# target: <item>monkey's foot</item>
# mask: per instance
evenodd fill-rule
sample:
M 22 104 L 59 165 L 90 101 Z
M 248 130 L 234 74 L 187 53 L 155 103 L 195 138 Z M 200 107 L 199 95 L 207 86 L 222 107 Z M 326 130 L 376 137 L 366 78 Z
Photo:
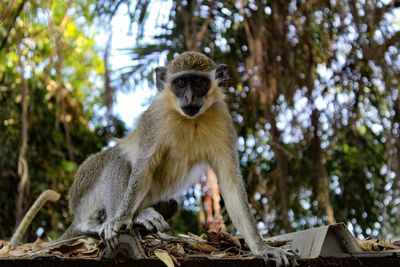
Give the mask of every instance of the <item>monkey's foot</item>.
M 134 218 L 133 223 L 133 227 L 140 226 L 144 227 L 147 231 L 155 233 L 156 232 L 164 232 L 169 230 L 170 228 L 169 224 L 167 223 L 162 215 L 156 211 L 151 207 L 149 207 L 139 212 L 137 216 Z
M 126 234 L 121 234 L 114 239 L 114 246 L 110 246 L 106 244 L 106 248 L 104 252 L 101 257 L 103 259 L 134 259 L 143 258 L 141 246 L 139 241 L 136 237 Z
M 295 251 L 291 250 L 284 250 L 280 248 L 276 248 L 268 246 L 268 247 L 265 251 L 260 253 L 266 261 L 272 260 L 276 262 L 276 266 L 283 267 L 289 267 L 289 266 L 293 267 L 298 266 L 297 260 L 299 257 L 297 253 Z
M 132 224 L 133 226 L 132 220 L 127 218 L 116 217 L 110 221 L 106 222 L 102 225 L 102 229 L 100 231 L 100 236 L 103 241 L 106 245 L 107 246 L 109 246 L 114 249 L 118 242 L 118 238 L 119 234 L 127 233 L 128 231 L 132 229 Z

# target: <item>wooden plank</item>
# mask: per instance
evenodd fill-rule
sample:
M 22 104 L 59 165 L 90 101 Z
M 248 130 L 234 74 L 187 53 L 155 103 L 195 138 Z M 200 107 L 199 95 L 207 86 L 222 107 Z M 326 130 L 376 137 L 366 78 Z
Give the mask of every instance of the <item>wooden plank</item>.
M 0 267 L 22 267 L 26 266 L 35 267 L 65 267 L 69 266 L 84 267 L 133 267 L 137 266 L 156 267 L 166 267 L 160 260 L 152 259 L 145 259 L 129 260 L 124 262 L 100 260 L 94 260 L 66 258 L 41 258 L 39 259 L 0 259 Z M 400 257 L 394 257 L 376 258 L 377 257 L 368 258 L 364 257 L 360 258 L 353 257 L 349 258 L 325 258 L 307 259 L 299 260 L 299 267 L 331 267 L 350 266 L 375 267 L 400 266 Z M 181 264 L 181 267 L 212 267 L 216 266 L 221 267 L 251 267 L 263 266 L 268 267 L 274 267 L 275 263 L 271 261 L 269 264 L 265 263 L 263 259 L 258 258 L 252 259 L 220 259 L 192 258 L 187 258 L 178 260 Z

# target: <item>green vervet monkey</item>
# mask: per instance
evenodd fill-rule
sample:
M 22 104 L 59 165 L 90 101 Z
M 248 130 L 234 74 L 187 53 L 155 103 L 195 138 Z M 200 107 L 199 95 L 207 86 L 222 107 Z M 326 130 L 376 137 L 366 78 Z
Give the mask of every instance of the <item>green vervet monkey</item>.
M 177 203 L 170 199 L 192 184 L 210 167 L 214 170 L 218 178 L 222 196 L 229 215 L 234 225 L 240 232 L 253 253 L 275 259 L 278 265 L 288 265 L 295 262 L 295 254 L 266 244 L 258 230 L 255 220 L 249 209 L 245 188 L 240 169 L 237 150 L 237 135 L 226 103 L 222 86 L 228 77 L 226 64 L 217 65 L 205 55 L 195 52 L 185 52 L 173 60 L 167 68 L 161 67 L 156 68 L 156 83 L 158 91 L 149 107 L 142 115 L 135 130 L 124 138 L 120 139 L 114 147 L 89 157 L 79 168 L 70 192 L 70 206 L 75 216 L 74 221 L 65 236 L 81 233 L 88 233 L 99 235 L 109 244 L 113 246 L 119 231 L 132 228 L 137 223 L 149 230 L 164 231 L 169 227 L 154 205 L 161 202 L 166 207 L 175 207 Z

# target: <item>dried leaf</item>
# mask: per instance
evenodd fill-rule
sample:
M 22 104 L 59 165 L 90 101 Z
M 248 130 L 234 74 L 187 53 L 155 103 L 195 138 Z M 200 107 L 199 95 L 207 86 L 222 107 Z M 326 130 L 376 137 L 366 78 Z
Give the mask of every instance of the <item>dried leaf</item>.
M 238 247 L 241 248 L 241 244 L 238 238 L 233 236 L 228 233 L 224 231 L 220 230 L 219 233 L 218 233 L 222 241 L 223 240 L 224 240 L 232 244 L 233 244 Z
M 172 236 L 165 233 L 158 232 L 157 235 L 160 239 L 170 241 L 174 240 L 177 238 L 174 236 Z
M 221 241 L 220 239 L 220 235 L 216 232 L 212 231 L 208 231 L 210 232 L 207 232 L 207 239 L 209 242 L 213 242 L 217 243 Z
M 169 255 L 173 261 L 174 264 L 178 266 L 182 265 L 178 262 L 178 261 L 174 255 L 170 254 Z
M 64 257 L 66 256 L 62 253 L 58 251 L 54 251 L 53 253 L 52 251 L 52 255 L 60 257 Z
M 392 244 L 400 247 L 400 240 L 396 240 L 395 242 L 394 240 Z
M 63 244 L 58 247 L 53 248 L 50 250 L 54 251 L 58 251 L 65 255 L 66 256 L 68 256 L 72 254 L 78 254 L 73 252 L 76 251 L 85 250 L 85 244 L 80 240 L 77 241 L 71 244 Z
M 371 239 L 369 240 L 357 240 L 357 241 L 361 248 L 365 251 L 377 251 L 392 250 L 396 250 L 400 249 L 400 244 L 398 245 L 394 242 L 389 241 L 391 240 L 379 240 Z
M 40 249 L 44 248 L 45 247 L 47 243 L 42 240 L 39 237 L 32 245 L 31 249 L 33 250 Z
M 7 245 L 8 243 L 8 241 L 4 240 L 0 240 L 0 249 Z
M 81 254 L 87 251 L 87 248 L 81 248 L 74 250 L 70 253 L 74 255 Z
M 219 252 L 220 250 L 210 245 L 203 242 L 190 242 L 189 244 L 196 248 L 197 249 L 203 252 L 208 253 Z
M 180 255 L 183 256 L 185 255 L 185 251 L 181 244 L 177 243 L 176 244 L 172 244 L 171 248 L 170 246 L 170 251 L 172 252 Z
M 377 248 L 376 247 L 377 244 L 375 240 L 357 240 L 357 241 L 361 248 L 365 251 L 376 251 Z
M 93 248 L 93 249 L 81 252 L 81 254 L 87 256 L 91 256 L 95 257 L 100 253 L 100 249 L 97 247 Z
M 192 238 L 188 235 L 179 233 L 178 236 L 181 238 L 186 239 L 190 239 Z
M 156 247 L 162 244 L 162 241 L 160 239 L 152 238 L 148 238 L 150 239 L 141 240 L 141 243 L 145 243 L 147 245 L 154 247 Z
M 191 238 L 198 241 L 206 241 L 206 240 L 199 236 L 189 232 L 188 234 L 190 238 Z
M 272 246 L 273 247 L 281 247 L 289 243 L 291 241 L 287 240 L 281 240 L 271 239 L 273 240 L 268 240 L 266 241 L 268 245 Z
M 174 267 L 174 265 L 173 260 L 172 260 L 170 255 L 165 251 L 160 249 L 156 249 L 154 252 L 155 256 L 165 263 L 167 267 Z
M 218 259 L 225 258 L 229 256 L 226 252 L 222 252 L 220 253 L 210 254 L 206 256 L 206 258 L 211 259 Z
M 18 246 L 17 248 L 13 249 L 9 252 L 8 256 L 13 257 L 18 257 L 25 256 L 27 252 L 27 250 L 22 246 Z
M 4 257 L 8 256 L 9 253 L 11 249 L 11 245 L 8 244 L 4 246 L 0 249 L 0 257 Z

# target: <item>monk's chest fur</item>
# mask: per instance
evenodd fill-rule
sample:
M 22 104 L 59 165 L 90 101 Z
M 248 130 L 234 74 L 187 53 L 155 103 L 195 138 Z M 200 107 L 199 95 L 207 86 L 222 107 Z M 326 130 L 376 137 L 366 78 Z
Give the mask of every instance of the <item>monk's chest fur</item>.
M 192 120 L 186 119 L 175 120 L 175 126 L 167 128 L 171 131 L 163 133 L 165 134 L 160 140 L 164 141 L 162 146 L 158 147 L 154 160 L 154 170 L 153 179 L 163 184 L 174 183 L 186 178 L 187 174 L 191 171 L 193 167 L 204 162 L 209 163 L 211 155 L 216 155 L 223 152 L 225 144 L 222 140 L 227 139 L 225 126 L 223 122 L 218 120 L 218 115 L 213 118 L 201 118 Z

